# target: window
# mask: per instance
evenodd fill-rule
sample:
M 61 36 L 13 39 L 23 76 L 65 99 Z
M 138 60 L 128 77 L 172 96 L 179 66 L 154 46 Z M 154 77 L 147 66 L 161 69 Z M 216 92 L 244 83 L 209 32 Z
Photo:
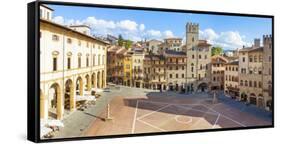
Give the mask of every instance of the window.
M 69 56 L 67 59 L 67 69 L 71 69 L 71 58 Z
M 100 55 L 98 55 L 98 65 L 100 65 Z
M 249 87 L 252 87 L 252 81 L 249 81 Z
M 243 80 L 240 80 L 240 86 L 243 86 Z
M 90 66 L 89 65 L 89 59 L 87 55 L 86 62 L 86 67 Z
M 50 19 L 50 15 L 48 11 L 47 13 L 47 17 L 48 21 Z
M 194 74 L 192 74 L 192 78 L 194 78 Z
M 258 82 L 254 81 L 254 87 L 257 87 L 257 83 Z
M 169 69 L 172 70 L 172 66 L 170 66 Z
M 172 78 L 172 74 L 170 74 L 170 78 Z
M 192 59 L 194 59 L 194 55 L 192 55 Z
M 194 71 L 194 67 L 191 67 L 191 72 L 193 72 Z
M 255 54 L 254 58 L 254 62 L 257 62 L 257 56 Z
M 192 37 L 192 42 L 194 42 L 194 37 Z
M 71 38 L 67 38 L 67 43 L 71 44 L 72 43 L 72 39 Z
M 263 59 L 262 55 L 259 55 L 259 62 L 262 62 L 263 60 Z
M 248 86 L 248 82 L 249 81 L 245 80 L 245 86 Z
M 184 74 L 182 74 L 182 78 L 184 78 Z
M 176 66 L 176 70 L 178 70 L 178 66 Z
M 184 70 L 184 66 L 182 66 L 182 70 Z
M 178 78 L 178 74 L 176 74 L 176 78 Z
M 79 39 L 78 44 L 78 46 L 81 46 L 81 41 Z
M 213 77 L 213 81 L 216 81 L 216 77 Z
M 59 41 L 59 36 L 57 35 L 52 35 L 52 40 L 55 41 Z
M 105 55 L 103 55 L 102 59 L 102 63 L 104 66 L 105 62 Z
M 57 71 L 57 57 L 53 57 L 53 71 Z
M 207 59 L 207 55 L 205 55 L 205 59 Z
M 243 57 L 242 60 L 242 62 L 245 62 L 245 57 Z
M 199 59 L 201 59 L 201 55 L 199 55 Z
M 253 57 L 251 56 L 249 56 L 249 62 L 253 62 Z
M 97 55 L 93 55 L 93 66 L 95 66 L 95 56 Z
M 81 68 L 81 56 L 79 56 L 78 59 L 78 68 Z
M 258 84 L 260 89 L 261 87 L 262 89 L 262 82 L 259 81 Z

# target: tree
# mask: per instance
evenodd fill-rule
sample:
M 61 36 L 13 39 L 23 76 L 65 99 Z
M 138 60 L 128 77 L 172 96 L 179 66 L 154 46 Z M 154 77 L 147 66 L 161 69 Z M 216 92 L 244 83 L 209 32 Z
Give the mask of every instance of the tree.
M 133 42 L 129 40 L 125 40 L 124 42 L 126 50 L 127 49 L 131 48 L 131 47 L 133 43 Z
M 121 34 L 119 34 L 118 37 L 118 46 L 123 46 L 124 39 L 123 38 Z
M 212 47 L 211 54 L 212 56 L 217 55 L 219 55 L 223 53 L 223 51 L 222 47 L 218 46 L 214 47 Z

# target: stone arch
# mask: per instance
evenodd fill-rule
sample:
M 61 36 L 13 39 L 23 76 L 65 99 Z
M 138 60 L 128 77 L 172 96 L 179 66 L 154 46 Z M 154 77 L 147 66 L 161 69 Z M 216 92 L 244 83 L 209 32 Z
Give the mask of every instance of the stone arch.
M 257 101 L 256 94 L 252 93 L 251 93 L 249 99 L 250 104 L 252 104 L 257 105 Z
M 100 71 L 98 71 L 97 76 L 97 88 L 101 88 L 101 76 Z
M 87 73 L 85 77 L 86 81 L 85 87 L 87 91 L 90 91 L 91 89 L 91 80 L 89 75 Z
M 94 73 L 96 72 L 92 73 L 92 79 L 91 77 L 92 82 L 92 86 L 93 88 L 97 88 L 97 82 L 96 73 Z
M 102 88 L 106 87 L 105 77 L 105 73 L 103 69 L 102 72 L 101 79 L 102 83 L 101 81 Z
M 208 84 L 204 82 L 200 83 L 197 87 L 197 91 L 206 92 L 208 88 Z
M 49 113 L 48 117 L 52 119 L 52 118 L 61 119 L 63 118 L 63 103 L 61 89 L 60 85 L 58 83 L 54 83 L 50 86 L 49 91 L 49 95 L 48 93 L 49 102 L 48 100 L 49 104 L 48 105 L 49 109 Z
M 246 93 L 244 92 L 242 92 L 241 95 L 241 101 L 247 101 L 247 97 L 248 97 Z
M 69 80 L 66 80 L 65 85 L 65 91 L 64 104 L 64 108 L 71 111 L 75 110 L 76 106 L 75 99 L 75 93 L 74 84 L 72 80 L 71 79 L 67 79 Z
M 77 77 L 76 82 L 76 94 L 82 96 L 83 96 L 83 81 L 81 77 L 79 77 L 81 76 Z
M 258 107 L 264 108 L 265 106 L 264 98 L 262 94 L 258 94 L 258 98 L 257 103 Z

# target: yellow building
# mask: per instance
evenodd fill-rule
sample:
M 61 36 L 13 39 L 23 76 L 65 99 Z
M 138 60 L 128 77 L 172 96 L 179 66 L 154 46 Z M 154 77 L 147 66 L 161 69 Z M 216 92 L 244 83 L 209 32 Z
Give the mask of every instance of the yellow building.
M 123 64 L 124 62 L 123 70 L 124 68 L 123 84 L 126 86 L 132 86 L 132 70 L 133 72 L 132 67 L 132 54 L 134 54 L 130 51 L 127 51 L 124 55 Z

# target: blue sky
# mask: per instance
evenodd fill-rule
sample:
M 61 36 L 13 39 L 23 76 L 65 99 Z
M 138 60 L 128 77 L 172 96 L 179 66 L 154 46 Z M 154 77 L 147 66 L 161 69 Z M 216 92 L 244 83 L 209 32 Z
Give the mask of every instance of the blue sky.
M 86 24 L 92 27 L 92 32 L 97 35 L 103 35 L 110 34 L 115 35 L 122 34 L 123 37 L 133 40 L 150 39 L 161 39 L 169 37 L 178 37 L 185 38 L 185 26 L 187 22 L 199 23 L 200 27 L 200 38 L 208 40 L 211 44 L 223 46 L 226 49 L 233 49 L 241 47 L 243 45 L 251 45 L 254 38 L 262 38 L 262 35 L 267 34 L 271 34 L 271 28 L 272 26 L 271 19 L 267 18 L 257 18 L 251 17 L 231 16 L 213 15 L 205 14 L 183 13 L 149 11 L 135 10 L 127 10 L 117 9 L 101 8 L 85 7 L 69 6 L 47 5 L 56 11 L 53 12 L 53 21 L 58 23 L 67 25 L 72 24 Z

